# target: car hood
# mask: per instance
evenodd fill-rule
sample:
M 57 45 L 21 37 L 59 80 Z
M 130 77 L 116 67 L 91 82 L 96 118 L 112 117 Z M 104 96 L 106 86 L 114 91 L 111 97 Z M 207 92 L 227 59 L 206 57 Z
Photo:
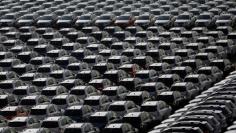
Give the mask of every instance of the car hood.
M 175 22 L 179 23 L 183 23 L 190 22 L 190 20 L 176 20 Z
M 199 19 L 201 20 L 196 20 L 196 22 L 210 22 L 210 20 L 208 19 Z
M 155 23 L 166 23 L 170 20 L 156 20 Z
M 130 21 L 128 20 L 119 20 L 115 21 L 115 23 L 128 23 Z
M 19 20 L 18 22 L 20 23 L 25 22 L 32 22 L 32 20 Z
M 72 20 L 59 20 L 56 22 L 70 22 Z
M 111 22 L 111 20 L 97 20 L 96 23 L 106 23 Z
M 216 23 L 220 23 L 231 22 L 231 20 L 217 20 Z
M 148 20 L 136 20 L 135 23 L 147 23 L 151 21 Z
M 77 20 L 76 23 L 82 23 L 91 22 L 91 20 Z
M 1 19 L 0 22 L 10 22 L 14 20 L 11 19 Z
M 36 23 L 47 23 L 53 21 L 51 20 L 40 20 Z

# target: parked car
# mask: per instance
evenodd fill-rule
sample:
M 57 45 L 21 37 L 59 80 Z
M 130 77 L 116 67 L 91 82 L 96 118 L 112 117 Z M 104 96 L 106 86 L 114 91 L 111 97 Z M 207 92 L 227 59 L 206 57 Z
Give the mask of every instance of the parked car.
M 0 110 L 1 116 L 3 116 L 5 119 L 10 120 L 14 119 L 16 117 L 24 116 L 28 116 L 29 112 L 29 110 L 28 110 L 22 106 L 8 106 L 4 107 L 4 108 Z
M 59 132 L 63 130 L 66 126 L 74 122 L 68 117 L 66 116 L 53 116 L 51 117 L 46 117 L 42 122 L 41 127 L 46 128 L 47 128 L 53 133 Z
M 99 110 L 103 111 L 101 110 L 107 110 L 108 107 L 111 103 L 111 101 L 108 96 L 104 95 L 96 95 L 94 96 L 90 96 L 84 99 L 84 105 L 88 105 L 92 107 L 93 109 L 97 111 Z
M 146 112 L 130 112 L 132 113 L 127 113 L 123 118 L 123 122 L 128 123 L 129 123 L 134 127 L 138 129 L 139 129 L 140 132 L 145 131 L 153 126 L 154 123 L 152 123 L 154 118 L 148 113 Z
M 164 14 L 157 16 L 155 21 L 155 25 L 160 26 L 162 26 L 168 29 L 173 26 L 174 22 L 176 18 L 172 15 L 170 14 Z
M 74 105 L 67 107 L 64 112 L 64 115 L 69 117 L 73 120 L 77 122 L 84 122 L 88 121 L 90 116 L 94 113 L 94 111 L 91 106 L 87 105 Z
M 122 15 L 119 15 L 121 16 L 117 17 L 115 22 L 113 23 L 123 28 L 125 28 L 129 26 L 132 26 L 133 25 L 135 20 L 134 16 L 133 16 L 130 14 L 126 14 Z
M 140 107 L 134 103 L 134 102 L 130 100 L 125 100 L 127 101 L 115 101 L 109 105 L 108 111 L 112 111 L 116 112 L 117 115 L 122 118 L 125 114 L 132 112 L 136 112 L 140 111 Z
M 185 12 L 176 17 L 176 19 L 174 23 L 175 26 L 180 26 L 188 28 L 192 28 L 193 27 L 196 20 L 196 18 L 193 14 Z
M 108 133 L 112 133 L 116 132 L 123 133 L 127 132 L 132 133 L 137 133 L 138 131 L 138 129 L 134 128 L 131 124 L 125 123 L 113 123 L 108 125 L 104 128 L 104 132 Z
M 234 24 L 236 20 L 235 16 L 234 16 L 231 14 L 223 14 L 221 15 L 217 18 L 216 22 L 215 22 L 217 26 L 230 26 L 234 27 L 235 25 Z
M 36 128 L 40 127 L 40 123 L 39 122 L 36 118 L 29 116 L 23 116 L 19 117 L 16 117 L 8 122 L 8 126 L 13 128 L 18 132 L 19 132 L 27 128 Z
M 148 102 L 144 102 L 141 106 L 141 110 L 140 108 L 141 111 L 145 111 L 149 113 L 150 114 L 155 117 L 156 122 L 160 122 L 165 119 L 169 117 L 171 113 L 172 109 L 171 106 L 170 106 L 163 101 L 146 101 Z
M 63 133 L 80 132 L 83 133 L 90 133 L 88 132 L 95 133 L 99 133 L 99 130 L 90 123 L 73 123 L 68 125 L 63 129 Z
M 104 14 L 100 16 L 96 19 L 95 24 L 96 25 L 101 28 L 105 28 L 104 27 L 112 25 L 115 21 L 116 18 L 114 14 L 108 13 L 109 14 Z
M 57 116 L 61 115 L 61 114 L 56 105 L 47 103 L 42 103 L 44 104 L 40 104 L 33 106 L 30 110 L 30 116 L 32 116 L 41 121 L 45 118 L 48 117 L 53 116 Z
M 203 12 L 205 13 L 201 13 L 197 18 L 195 22 L 195 25 L 198 26 L 205 26 L 209 28 L 214 28 L 215 27 L 215 23 L 217 18 L 218 17 L 214 16 L 214 14 L 210 12 Z

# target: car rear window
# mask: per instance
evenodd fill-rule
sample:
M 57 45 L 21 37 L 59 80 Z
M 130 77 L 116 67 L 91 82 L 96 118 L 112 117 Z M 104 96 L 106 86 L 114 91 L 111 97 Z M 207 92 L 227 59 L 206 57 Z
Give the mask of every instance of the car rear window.
M 42 127 L 49 128 L 58 128 L 59 126 L 58 121 L 45 121 L 43 122 L 42 123 Z
M 46 109 L 31 109 L 31 110 L 30 114 L 33 115 L 46 115 Z

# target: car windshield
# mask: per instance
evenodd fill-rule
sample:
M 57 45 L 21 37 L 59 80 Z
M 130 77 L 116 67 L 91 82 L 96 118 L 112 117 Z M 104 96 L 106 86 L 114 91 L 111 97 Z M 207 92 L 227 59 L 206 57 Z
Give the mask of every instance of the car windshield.
M 46 82 L 44 81 L 34 81 L 33 83 L 35 86 L 42 87 L 46 86 Z
M 158 81 L 161 82 L 165 83 L 165 85 L 169 85 L 173 84 L 173 79 L 171 78 L 159 78 Z
M 177 52 L 176 55 L 178 55 L 182 57 L 184 57 L 188 56 L 188 53 L 186 52 Z
M 158 95 L 159 99 L 164 101 L 169 104 L 173 103 L 175 101 L 173 95 L 159 95 L 159 97 Z
M 208 56 L 202 55 L 198 55 L 197 54 L 196 59 L 204 60 L 208 60 Z
M 186 91 L 186 87 L 184 86 L 175 86 L 171 87 L 171 90 L 174 91 L 185 92 Z
M 174 59 L 170 59 L 166 58 L 168 59 L 163 59 L 163 62 L 166 62 L 170 64 L 175 64 L 175 60 Z
M 82 130 L 79 128 L 66 128 L 64 132 L 65 133 L 82 133 Z
M 219 51 L 215 48 L 207 48 L 206 47 L 205 52 L 210 53 L 208 52 L 216 53 Z
M 14 19 L 15 18 L 14 15 L 7 15 L 3 18 L 6 19 Z
M 98 70 L 100 72 L 104 72 L 108 70 L 107 66 L 100 66 L 94 65 L 93 68 L 93 70 Z
M 11 67 L 12 64 L 8 62 L 2 62 L 0 63 L 1 67 Z
M 16 116 L 17 114 L 17 112 L 15 111 L 1 111 L 1 115 L 6 117 L 7 116 Z
M 1 83 L 0 86 L 1 89 L 9 89 L 13 88 L 13 84 L 9 83 Z
M 82 114 L 82 110 L 77 110 L 79 109 L 75 110 L 69 110 L 71 109 L 67 110 L 66 110 L 64 114 L 67 116 L 78 116 L 76 117 L 80 116 L 84 115 Z
M 142 91 L 155 92 L 156 91 L 156 87 L 154 86 L 142 86 L 141 89 Z
M 39 65 L 43 64 L 43 61 L 41 60 L 31 60 L 30 63 L 34 65 Z
M 149 20 L 149 16 L 145 16 L 147 15 L 138 17 L 137 21 L 138 20 Z
M 188 15 L 180 15 L 180 17 L 179 15 L 177 19 L 181 20 L 185 20 L 190 19 L 190 16 Z
M 211 70 L 199 70 L 198 73 L 201 74 L 211 75 L 212 74 Z
M 159 49 L 170 50 L 170 45 L 161 45 L 160 44 Z
M 38 19 L 40 20 L 51 20 L 52 18 L 52 16 L 43 16 Z
M 109 63 L 110 62 L 114 64 L 119 64 L 120 63 L 120 59 L 109 59 Z
M 86 58 L 85 57 L 84 62 L 89 63 L 95 63 L 96 60 L 93 58 Z
M 62 20 L 71 20 L 72 18 L 72 16 L 63 16 L 59 19 Z
M 33 16 L 25 16 L 21 18 L 24 20 L 29 20 L 33 19 Z
M 38 72 L 42 73 L 46 73 L 51 71 L 50 67 L 39 67 L 37 71 Z
M 64 77 L 63 73 L 53 73 L 51 74 L 50 75 L 50 76 L 56 79 L 62 79 Z
M 56 94 L 56 90 L 42 90 L 41 94 L 47 96 L 55 96 Z
M 31 110 L 30 114 L 33 115 L 46 115 L 46 109 L 31 109 Z
M 8 125 L 10 127 L 22 127 L 27 125 L 27 123 L 25 122 L 21 122 L 15 121 L 17 122 L 9 122 Z
M 79 16 L 79 20 L 90 20 L 91 18 L 91 16 L 85 15 L 80 17 Z
M 155 106 L 142 106 L 141 109 L 141 111 L 153 112 L 157 111 L 157 107 Z
M 130 100 L 136 103 L 137 104 L 142 103 L 143 100 L 141 96 L 127 96 L 127 100 Z
M 117 90 L 110 90 L 108 91 L 103 91 L 103 94 L 109 96 L 116 96 L 117 94 Z
M 137 72 L 136 77 L 138 77 L 142 79 L 149 79 L 150 78 L 148 73 L 138 73 Z
M 59 126 L 58 121 L 46 121 L 42 122 L 41 128 L 42 127 L 49 128 L 58 128 Z
M 1 102 L 0 107 L 3 107 L 8 104 L 8 101 L 5 97 L 4 99 L 0 99 L 0 104 Z
M 0 80 L 6 80 L 7 78 L 7 76 L 5 75 L 0 75 Z
M 122 133 L 123 132 L 122 128 L 108 128 L 104 129 L 105 131 L 103 132 L 108 133 Z
M 194 78 L 192 77 L 190 78 L 185 78 L 184 82 L 185 81 L 186 82 L 199 83 L 199 82 L 198 78 Z
M 68 65 L 68 67 L 67 68 L 72 71 L 80 71 L 82 69 L 78 66 L 74 65 Z
M 162 71 L 162 66 L 161 65 L 159 66 L 153 66 L 149 65 L 151 66 L 148 68 L 153 69 L 157 71 Z
M 130 16 L 121 16 L 116 19 L 118 20 L 129 20 Z
M 27 94 L 27 90 L 26 90 L 17 89 L 13 91 L 13 94 L 18 95 L 26 95 Z
M 209 15 L 201 15 L 197 18 L 200 19 L 211 19 L 211 16 Z
M 100 105 L 99 102 L 99 100 L 85 100 L 84 103 L 85 105 L 96 106 Z
M 111 18 L 111 16 L 109 16 L 103 15 L 105 16 L 100 16 L 98 20 L 110 20 Z
M 63 105 L 67 104 L 66 101 L 66 99 L 54 99 L 53 98 L 52 103 L 58 105 Z
M 71 90 L 71 92 L 69 93 L 76 95 L 85 95 L 85 90 L 79 89 L 75 89 L 77 90 Z
M 20 103 L 20 105 L 36 105 L 36 100 L 34 99 L 22 99 Z
M 125 111 L 125 107 L 122 105 L 111 105 L 109 108 L 109 110 L 114 111 Z
M 222 20 L 231 20 L 231 16 L 227 15 L 222 15 L 224 16 L 221 16 L 217 19 Z
M 107 118 L 106 117 L 98 116 L 91 116 L 90 118 L 90 122 L 93 123 L 106 123 L 107 122 Z
M 141 124 L 142 123 L 140 118 L 132 117 L 124 117 L 124 121 L 132 124 L 133 125 L 137 126 Z
M 169 20 L 170 16 L 166 16 L 162 15 L 164 16 L 160 16 L 156 19 L 159 20 Z

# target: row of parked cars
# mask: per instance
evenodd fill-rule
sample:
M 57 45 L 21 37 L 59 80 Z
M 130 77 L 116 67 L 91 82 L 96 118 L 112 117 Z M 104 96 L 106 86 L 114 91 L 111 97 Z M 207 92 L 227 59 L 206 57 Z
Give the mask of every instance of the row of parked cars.
M 39 1 L 27 3 L 23 2 L 18 5 L 12 3 L 6 6 L 4 4 L 0 9 L 0 14 L 2 14 L 0 21 L 0 25 L 5 26 L 15 26 L 19 27 L 24 26 L 33 26 L 43 27 L 47 26 L 60 28 L 65 27 L 72 27 L 81 28 L 85 26 L 90 26 L 95 25 L 101 28 L 111 25 L 117 25 L 123 28 L 133 25 L 140 26 L 146 28 L 153 25 L 162 26 L 168 28 L 174 26 L 183 26 L 187 28 L 190 28 L 194 26 L 205 26 L 210 27 L 226 25 L 229 26 L 234 26 L 235 20 L 235 2 L 231 1 L 226 2 L 220 1 L 206 1 L 204 4 L 197 1 L 169 1 L 147 0 L 137 1 L 135 0 L 119 1 L 114 0 L 110 1 L 98 0 L 90 2 L 84 0 L 79 3 L 76 1 L 65 2 L 61 1 Z M 209 13 L 204 13 L 206 11 Z M 5 9 L 10 8 L 12 9 Z
M 235 119 L 235 93 L 234 95 L 235 87 L 235 71 L 231 72 L 225 79 L 217 83 L 212 87 L 204 91 L 194 99 L 189 102 L 185 107 L 175 111 L 169 118 L 161 122 L 161 124 L 154 127 L 154 129 L 149 133 L 183 132 L 205 133 L 204 132 L 220 133 L 225 131 L 225 133 L 231 133 L 235 132 L 235 122 L 233 122 Z
M 219 133 L 224 131 L 231 124 L 235 117 L 233 93 L 233 81 L 235 67 L 230 60 L 234 58 L 236 51 L 236 36 L 235 29 L 236 2 L 221 0 L 196 0 L 192 1 L 184 0 L 175 1 L 171 0 L 94 0 L 90 1 L 82 0 L 4 0 L 0 2 L 0 129 L 1 133 L 16 132 L 29 133 L 100 133 L 143 133 L 148 132 L 161 133 L 174 132 Z

